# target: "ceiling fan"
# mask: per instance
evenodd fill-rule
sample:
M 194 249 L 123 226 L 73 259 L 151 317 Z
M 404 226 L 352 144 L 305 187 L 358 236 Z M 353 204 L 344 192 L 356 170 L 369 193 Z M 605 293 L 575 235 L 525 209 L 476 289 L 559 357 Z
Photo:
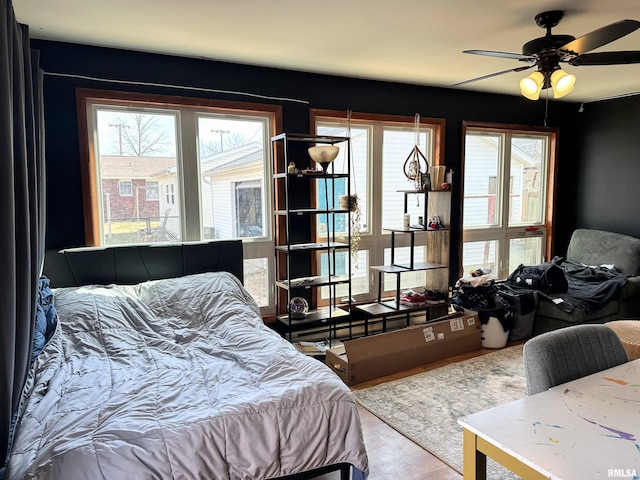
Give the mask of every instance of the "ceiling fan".
M 511 72 L 518 72 L 537 67 L 536 71 L 520 81 L 521 93 L 530 100 L 538 100 L 541 90 L 551 87 L 554 93 L 554 98 L 559 98 L 573 91 L 576 76 L 564 72 L 559 65 L 563 62 L 573 66 L 594 65 L 612 65 L 640 63 L 640 51 L 621 51 L 586 53 L 631 33 L 640 27 L 640 20 L 622 20 L 597 29 L 578 38 L 568 35 L 552 34 L 551 29 L 559 24 L 564 15 L 563 10 L 553 10 L 540 13 L 535 16 L 536 25 L 546 30 L 546 35 L 532 40 L 523 45 L 522 54 L 483 50 L 465 50 L 464 53 L 519 60 L 527 65 L 498 72 L 458 83 L 452 86 L 459 86 Z

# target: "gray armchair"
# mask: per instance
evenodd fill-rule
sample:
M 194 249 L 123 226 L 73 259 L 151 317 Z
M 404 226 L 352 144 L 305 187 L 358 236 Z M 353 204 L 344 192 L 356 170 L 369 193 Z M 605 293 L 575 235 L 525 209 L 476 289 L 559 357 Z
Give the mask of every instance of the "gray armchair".
M 627 284 L 623 286 L 618 295 L 597 309 L 587 312 L 577 308 L 571 312 L 564 311 L 548 298 L 540 297 L 536 309 L 534 328 L 534 335 L 552 330 L 573 325 L 588 324 L 601 324 L 612 320 L 640 318 L 640 239 L 618 233 L 588 229 L 576 229 L 573 234 L 567 250 L 566 259 L 587 265 L 613 264 L 618 272 L 629 276 Z
M 546 390 L 557 385 L 610 368 L 628 361 L 627 354 L 622 343 L 614 331 L 603 325 L 593 325 L 589 324 L 569 327 L 544 333 L 529 340 L 525 344 L 523 350 L 523 356 L 525 375 L 528 395 L 532 395 Z

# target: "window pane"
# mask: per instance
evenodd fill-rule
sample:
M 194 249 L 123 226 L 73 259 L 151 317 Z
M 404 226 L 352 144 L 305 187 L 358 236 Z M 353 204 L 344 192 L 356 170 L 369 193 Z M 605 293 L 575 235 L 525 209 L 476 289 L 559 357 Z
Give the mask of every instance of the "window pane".
M 121 180 L 119 183 L 119 187 L 120 195 L 123 196 L 131 196 L 132 194 L 132 182 L 130 181 Z
M 174 195 L 160 196 L 157 191 L 164 188 L 173 192 L 178 192 L 176 146 L 176 115 L 171 113 L 163 114 L 153 113 L 143 110 L 129 110 L 101 107 L 96 107 L 98 150 L 99 161 L 97 171 L 99 194 L 102 200 L 101 204 L 102 244 L 108 245 L 151 242 L 178 241 L 181 236 L 180 207 Z M 147 187 L 151 184 L 155 193 L 149 194 Z
M 401 289 L 409 289 L 424 288 L 426 281 L 426 271 L 408 271 L 400 275 L 400 285 Z M 410 247 L 395 247 L 394 263 L 401 265 L 410 265 Z M 397 274 L 384 274 L 384 282 L 383 291 L 395 291 L 397 283 Z M 425 247 L 414 248 L 414 262 L 424 262 Z M 391 249 L 387 247 L 384 251 L 384 265 L 391 265 Z
M 202 224 L 204 239 L 223 239 L 245 237 L 262 237 L 266 236 L 265 207 L 265 143 L 266 119 L 249 120 L 231 119 L 227 117 L 198 116 L 199 155 L 200 161 Z
M 519 238 L 511 239 L 509 243 L 509 272 L 513 272 L 520 264 L 529 265 L 537 265 L 543 261 L 542 246 L 542 237 L 529 237 L 525 238 Z
M 370 129 L 351 126 L 351 154 L 350 187 L 352 195 L 357 195 L 361 221 L 360 228 L 362 232 L 367 232 L 368 192 L 367 180 L 368 176 Z M 318 124 L 316 130 L 318 135 L 341 136 L 347 136 L 347 127 L 337 122 Z M 338 156 L 332 163 L 336 173 L 347 172 L 347 152 L 345 143 L 338 144 L 340 150 Z M 319 181 L 317 205 L 326 205 L 324 185 Z M 346 184 L 336 183 L 335 199 L 339 202 L 339 196 L 346 193 Z M 317 232 L 326 232 L 326 217 L 318 216 Z M 340 188 L 343 193 L 338 193 Z M 335 229 L 339 232 L 339 226 Z
M 243 282 L 245 287 L 260 307 L 269 306 L 269 288 L 271 281 L 269 277 L 268 263 L 268 259 L 264 258 L 257 258 L 253 259 L 244 259 L 244 278 Z
M 156 181 L 147 181 L 145 186 L 146 190 L 146 200 L 151 201 L 159 201 L 159 183 Z
M 415 146 L 416 136 L 413 129 L 406 128 L 402 130 L 397 129 L 385 128 L 383 136 L 383 170 L 382 177 L 383 181 L 382 202 L 382 228 L 400 227 L 403 223 L 404 203 L 404 195 L 398 192 L 402 190 L 412 190 L 416 187 L 405 175 L 404 165 Z M 424 195 L 409 195 L 407 208 L 411 218 L 411 224 L 418 224 L 418 216 L 424 216 Z M 428 135 L 424 131 L 419 134 L 419 149 L 427 158 L 431 158 L 426 146 Z M 426 166 L 421 162 L 421 171 L 426 172 Z
M 509 226 L 526 224 L 542 223 L 543 200 L 542 189 L 546 182 L 544 178 L 546 151 L 546 138 L 514 137 L 512 141 L 511 152 L 511 181 Z
M 496 266 L 497 240 L 487 240 L 485 241 L 463 242 L 463 271 L 464 275 L 469 275 L 471 271 L 473 271 L 481 267 L 489 267 L 495 274 L 499 274 Z
M 338 178 L 340 179 L 319 181 L 317 184 L 317 204 L 318 208 L 323 209 L 329 206 L 329 208 L 340 208 L 340 197 L 347 194 L 346 178 Z M 326 233 L 331 234 L 334 226 L 337 235 L 348 235 L 347 214 L 336 214 L 334 215 L 317 215 L 317 231 L 324 235 Z
M 500 204 L 498 183 L 500 179 L 499 173 L 502 143 L 502 135 L 487 135 L 467 134 L 465 146 L 464 182 L 463 216 L 464 228 L 483 226 L 496 226 L 500 224 Z
M 352 276 L 351 290 L 352 296 L 368 293 L 368 251 L 358 250 L 357 255 L 358 270 L 356 267 L 355 260 L 350 256 Z M 347 252 L 338 252 L 336 255 L 336 275 L 347 275 L 345 260 L 346 262 Z M 348 285 L 342 284 L 336 286 L 336 295 L 338 299 L 344 298 L 348 296 Z M 320 254 L 321 268 L 321 275 L 328 275 L 327 253 Z M 324 286 L 321 290 L 321 298 L 325 300 L 329 299 L 329 288 Z

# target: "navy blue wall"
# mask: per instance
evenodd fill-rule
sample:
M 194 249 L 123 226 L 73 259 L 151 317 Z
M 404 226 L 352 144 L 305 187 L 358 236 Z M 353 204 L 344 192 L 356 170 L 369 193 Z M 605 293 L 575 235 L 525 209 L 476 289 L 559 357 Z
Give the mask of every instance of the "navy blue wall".
M 189 58 L 153 54 L 64 43 L 33 40 L 33 47 L 40 50 L 42 67 L 45 71 L 45 112 L 48 185 L 47 249 L 84 245 L 84 233 L 75 88 L 106 89 L 242 101 L 277 103 L 283 106 L 284 130 L 290 132 L 309 133 L 309 108 L 316 108 L 373 113 L 445 118 L 446 122 L 445 158 L 447 167 L 453 169 L 459 184 L 461 159 L 461 129 L 463 120 L 539 126 L 543 124 L 545 111 L 544 102 L 531 102 L 521 97 L 480 93 L 449 89 L 322 75 Z M 549 102 L 548 126 L 561 128 L 559 172 L 560 194 L 563 198 L 556 210 L 556 253 L 561 254 L 576 223 L 588 223 L 590 217 L 577 205 L 585 196 L 580 183 L 587 180 L 575 174 L 582 169 L 581 144 L 587 140 L 578 123 L 590 117 L 590 107 L 579 115 L 577 103 Z M 75 76 L 115 79 L 126 81 L 188 86 L 302 100 L 309 103 L 267 100 L 249 96 L 168 88 L 160 86 L 119 84 Z M 459 189 L 454 189 L 453 218 L 458 218 L 460 211 Z M 455 245 L 459 239 L 459 223 L 454 222 L 452 236 Z M 452 266 L 458 263 L 458 251 L 453 251 Z M 625 225 L 612 225 L 611 230 L 618 230 Z M 452 269 L 451 279 L 457 278 L 458 273 Z M 611 115 L 619 115 L 618 111 L 606 111 Z M 597 167 L 590 167 L 589 172 L 597 171 Z

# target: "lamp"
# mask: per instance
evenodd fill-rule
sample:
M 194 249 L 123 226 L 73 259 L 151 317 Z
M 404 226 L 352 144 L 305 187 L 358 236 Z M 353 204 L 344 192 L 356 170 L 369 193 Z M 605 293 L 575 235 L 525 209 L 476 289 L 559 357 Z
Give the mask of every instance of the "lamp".
M 539 98 L 540 92 L 545 82 L 544 76 L 541 71 L 536 71 L 520 81 L 520 86 L 522 95 L 531 100 L 538 100 Z
M 315 162 L 320 164 L 324 173 L 326 174 L 329 163 L 333 162 L 337 156 L 339 152 L 339 147 L 332 145 L 319 145 L 308 148 L 309 155 Z
M 566 95 L 571 92 L 574 88 L 576 78 L 573 74 L 568 74 L 560 69 L 554 71 L 551 75 L 550 79 L 551 83 L 554 93 L 554 98 L 560 98 Z
M 544 73 L 540 71 L 535 72 L 520 81 L 521 94 L 525 97 L 531 100 L 538 100 L 541 90 L 550 86 L 553 90 L 555 99 L 560 98 L 568 94 L 573 90 L 576 79 L 575 75 L 569 74 L 558 68 L 550 74 L 548 72 Z

